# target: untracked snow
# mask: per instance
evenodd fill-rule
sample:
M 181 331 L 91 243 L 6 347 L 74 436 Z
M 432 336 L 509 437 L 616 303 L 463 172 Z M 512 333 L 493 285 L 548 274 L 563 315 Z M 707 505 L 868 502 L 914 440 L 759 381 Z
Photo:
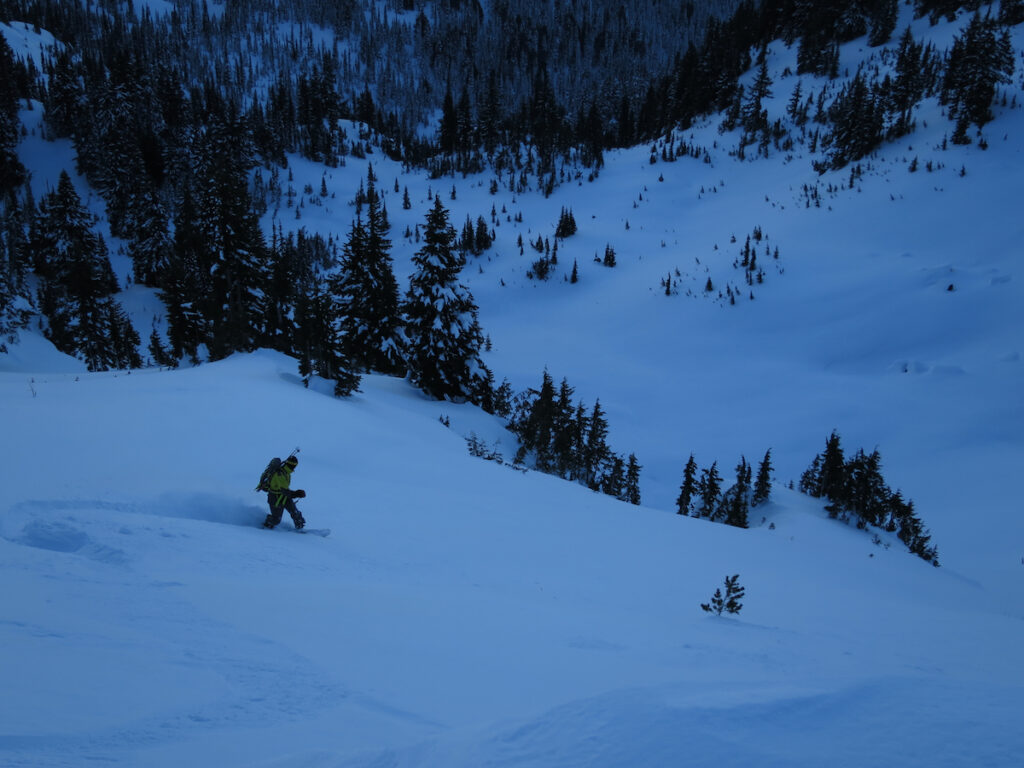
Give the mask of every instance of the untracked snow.
M 371 162 L 389 203 L 396 275 L 405 287 L 417 244 L 401 234 L 424 220 L 432 195 L 441 195 L 455 225 L 498 210 L 497 244 L 463 271 L 493 346 L 486 363 L 518 390 L 539 386 L 544 369 L 608 412 L 612 448 L 640 458 L 643 506 L 630 506 L 560 479 L 469 456 L 465 439 L 473 434 L 510 460 L 516 444 L 499 420 L 469 406 L 429 401 L 401 379 L 368 375 L 354 397 L 336 400 L 327 381 L 304 388 L 294 360 L 265 350 L 191 368 L 90 373 L 30 330 L 0 360 L 0 588 L 0 764 L 7 766 L 483 766 L 929 766 L 1017 766 L 1024 751 L 1024 526 L 1019 487 L 1024 458 L 1024 290 L 1020 201 L 1024 113 L 998 108 L 988 147 L 937 148 L 952 127 L 928 101 L 915 134 L 883 148 L 851 190 L 848 170 L 817 177 L 808 154 L 740 162 L 727 155 L 736 140 L 711 121 L 679 137 L 708 149 L 713 161 L 650 162 L 649 146 L 610 154 L 597 180 L 567 181 L 552 194 L 488 192 L 489 176 L 432 180 L 375 156 L 327 172 L 328 198 L 268 214 L 266 221 L 344 237 L 355 211 L 349 205 Z M 939 550 L 940 569 L 910 554 L 900 543 L 829 519 L 820 502 L 790 490 L 834 429 L 848 451 L 880 449 L 886 482 L 912 500 Z M 771 503 L 752 511 L 749 531 L 679 516 L 673 507 L 688 455 L 728 478 L 742 455 L 754 465 L 770 447 L 776 469 Z M 311 527 L 332 529 L 327 539 L 260 529 L 266 499 L 252 490 L 267 459 L 301 446 L 293 485 L 309 493 L 299 505 Z M 705 280 L 742 282 L 730 263 L 756 226 L 781 253 L 761 284 L 732 304 L 704 293 Z M 38 199 L 74 161 L 71 146 L 38 138 L 38 104 L 21 149 Z M 548 282 L 527 279 L 537 235 L 552 238 L 561 208 L 572 208 L 580 233 L 559 243 L 558 266 Z M 734 573 L 747 591 L 739 616 L 713 618 L 698 607 Z M 136 286 L 120 296 L 144 336 L 162 313 L 151 292 Z M 796 52 L 772 45 L 773 89 L 782 105 L 795 81 L 780 74 Z M 294 187 L 319 186 L 324 169 L 293 157 Z M 948 25 L 915 22 L 915 34 L 953 35 Z M 668 297 L 658 281 L 678 269 L 680 290 Z M 869 54 L 859 40 L 843 48 L 844 63 Z M 807 205 L 803 185 L 820 185 L 822 206 Z M 618 267 L 594 263 L 608 244 L 616 249 Z M 392 186 L 396 177 L 414 201 L 406 212 Z M 565 280 L 576 260 L 581 282 Z

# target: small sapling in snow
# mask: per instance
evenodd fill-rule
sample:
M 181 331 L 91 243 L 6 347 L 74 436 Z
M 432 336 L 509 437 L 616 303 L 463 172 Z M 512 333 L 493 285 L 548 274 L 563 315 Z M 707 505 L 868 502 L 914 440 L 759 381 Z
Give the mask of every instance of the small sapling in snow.
M 725 578 L 725 593 L 724 597 L 720 588 L 716 590 L 710 602 L 701 604 L 701 608 L 706 612 L 720 615 L 724 612 L 738 614 L 742 608 L 741 600 L 745 593 L 745 588 L 738 584 L 738 574 Z

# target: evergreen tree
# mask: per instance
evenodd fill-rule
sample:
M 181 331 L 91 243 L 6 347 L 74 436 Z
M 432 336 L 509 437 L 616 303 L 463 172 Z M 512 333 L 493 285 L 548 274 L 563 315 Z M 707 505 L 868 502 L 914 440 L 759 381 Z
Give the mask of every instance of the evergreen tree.
M 599 490 L 602 486 L 604 475 L 609 471 L 612 457 L 611 451 L 607 444 L 608 424 L 599 400 L 597 400 L 589 417 L 586 437 L 583 449 L 582 466 L 582 478 L 585 484 L 593 490 Z
M 797 56 L 797 74 L 810 74 L 835 78 L 838 74 L 839 49 L 838 44 L 831 36 L 821 31 L 816 30 L 806 32 L 801 36 Z
M 938 566 L 938 556 L 936 547 L 930 544 L 930 534 L 914 513 L 912 502 L 905 501 L 899 491 L 891 492 L 881 475 L 881 458 L 877 450 L 867 455 L 862 449 L 845 462 L 838 435 L 834 431 L 826 444 L 825 452 L 816 456 L 810 468 L 803 474 L 800 484 L 800 491 L 813 496 L 829 498 L 829 503 L 826 507 L 831 517 L 847 520 L 849 515 L 855 516 L 857 527 L 877 526 L 896 533 L 911 552 Z
M 858 71 L 850 84 L 846 86 L 829 111 L 834 126 L 830 137 L 833 146 L 830 160 L 831 168 L 837 169 L 866 156 L 881 143 L 883 131 L 883 110 L 878 97 L 862 72 Z
M 533 453 L 535 466 L 541 472 L 551 472 L 556 466 L 556 425 L 558 409 L 553 380 L 546 368 L 543 373 L 541 386 L 533 398 L 525 401 L 519 415 L 513 425 L 513 430 L 518 435 L 521 445 L 516 461 L 520 464 L 528 453 Z M 563 379 L 563 392 L 569 387 Z
M 635 505 L 640 505 L 641 499 L 639 484 L 639 478 L 642 467 L 639 463 L 634 453 L 629 455 L 627 465 L 623 500 Z
M 571 236 L 577 232 L 577 225 L 571 210 L 562 207 L 558 223 L 556 227 L 555 237 L 563 239 Z
M 887 91 L 888 100 L 887 108 L 895 116 L 889 134 L 894 138 L 908 134 L 913 129 L 912 112 L 923 96 L 926 87 L 925 74 L 924 47 L 914 40 L 910 26 L 900 38 L 894 77 L 890 82 Z
M 471 217 L 467 214 L 466 220 L 463 226 L 461 237 L 459 239 L 459 248 L 464 253 L 472 253 L 477 254 L 476 237 Z
M 702 471 L 697 487 L 700 503 L 696 516 L 709 519 L 715 519 L 720 497 L 722 479 L 717 469 L 717 460 L 707 469 Z
M 139 125 L 130 85 L 108 78 L 96 85 L 87 102 L 89 118 L 76 128 L 73 138 L 79 168 L 94 186 L 99 189 L 107 204 L 107 218 L 113 235 L 131 240 L 133 210 L 139 202 L 140 182 L 146 175 L 143 159 L 138 141 Z
M 434 206 L 427 216 L 423 234 L 424 245 L 413 257 L 415 268 L 403 307 L 406 341 L 406 363 L 412 383 L 434 399 L 480 402 L 484 399 L 489 372 L 479 356 L 484 340 L 477 317 L 477 309 L 470 291 L 457 281 L 464 262 L 454 247 L 455 232 L 449 223 L 448 212 L 436 197 Z
M 204 314 L 209 322 L 208 348 L 212 359 L 220 359 L 234 352 L 253 350 L 263 339 L 262 319 L 265 309 L 262 300 L 269 275 L 269 255 L 249 193 L 248 173 L 253 164 L 251 137 L 243 120 L 229 113 L 223 116 L 214 115 L 196 147 L 195 183 L 196 197 L 196 226 L 202 238 L 203 258 L 199 268 L 209 264 L 209 293 L 204 304 Z
M 873 47 L 881 46 L 889 41 L 898 21 L 899 9 L 898 0 L 872 0 L 867 3 L 868 7 L 869 35 L 868 44 Z
M 742 528 L 748 528 L 748 516 L 751 479 L 751 469 L 743 456 L 736 468 L 736 482 L 723 496 L 717 518 L 722 520 L 725 524 Z
M 85 97 L 83 91 L 84 74 L 81 70 L 81 63 L 76 61 L 69 48 L 62 48 L 56 52 L 56 56 L 52 66 L 52 73 L 46 95 L 44 121 L 54 138 L 66 138 L 72 136 L 77 126 L 81 124 L 80 118 Z
M 153 361 L 157 366 L 171 368 L 176 368 L 178 365 L 178 361 L 167 348 L 155 327 L 151 332 L 149 342 L 149 351 Z
M 478 255 L 484 251 L 488 250 L 492 244 L 492 239 L 486 221 L 482 216 L 478 216 L 475 229 L 474 253 Z
M 600 480 L 600 491 L 605 494 L 620 499 L 624 499 L 625 475 L 625 465 L 621 456 L 613 455 L 609 457 L 607 470 L 602 476 Z
M 458 143 L 458 118 L 450 86 L 446 90 L 442 106 L 442 114 L 439 129 L 439 140 L 441 153 L 452 154 L 456 151 Z
M 82 358 L 90 370 L 141 367 L 141 358 L 138 352 L 140 339 L 124 311 L 113 297 L 118 288 L 103 239 L 92 230 L 97 220 L 84 208 L 67 172 L 62 172 L 56 189 L 42 199 L 31 230 L 29 244 L 38 273 L 43 280 L 39 292 L 39 305 L 47 321 L 46 335 L 60 351 Z
M 15 80 L 15 68 L 13 54 L 3 35 L 0 35 L 0 206 L 13 201 L 15 192 L 25 180 L 25 170 L 18 157 L 17 146 L 19 141 L 18 94 L 14 86 Z
M 1000 4 L 999 23 L 1005 26 L 1014 26 L 1024 22 L 1024 0 L 1001 0 Z
M 332 292 L 335 297 L 335 308 L 337 341 L 346 359 L 359 370 L 396 374 L 403 370 L 400 335 L 399 293 L 390 255 L 391 244 L 380 198 L 371 179 L 366 190 L 367 219 L 365 225 L 357 216 L 344 247 L 341 269 L 332 281 Z
M 742 125 L 744 133 L 743 143 L 752 143 L 758 140 L 758 136 L 766 134 L 770 131 L 766 112 L 763 107 L 764 100 L 772 96 L 771 87 L 772 83 L 767 66 L 767 58 L 762 56 L 757 76 L 747 96 L 747 100 L 742 109 Z
M 344 348 L 337 340 L 336 333 L 335 301 L 324 280 L 318 278 L 314 272 L 310 271 L 299 279 L 295 308 L 295 323 L 296 327 L 294 343 L 295 353 L 299 360 L 300 374 L 307 382 L 313 374 L 335 382 L 334 394 L 339 397 L 345 397 L 357 391 L 362 378 L 345 355 Z
M 820 471 L 817 480 L 817 488 L 814 496 L 837 501 L 841 499 L 844 491 L 845 481 L 845 460 L 839 436 L 836 432 L 832 432 L 826 444 L 826 448 L 822 456 Z
M 773 468 L 771 462 L 771 450 L 769 449 L 766 453 L 759 467 L 753 490 L 753 494 L 751 500 L 751 506 L 756 507 L 767 502 L 770 498 L 772 478 L 771 477 Z
M 899 513 L 897 536 L 908 547 L 909 551 L 937 567 L 939 566 L 937 548 L 930 544 L 931 535 L 914 512 L 912 501 L 906 501 Z
M 562 379 L 557 399 L 553 404 L 552 435 L 551 450 L 555 472 L 563 478 L 573 478 L 579 473 L 578 458 L 574 450 L 575 444 L 573 430 L 573 419 L 575 410 L 572 398 L 575 391 L 569 385 L 566 378 Z
M 739 601 L 745 597 L 745 588 L 738 584 L 738 574 L 734 574 L 731 578 L 726 578 L 725 583 L 726 588 L 725 603 L 724 607 L 726 613 L 738 614 L 742 608 L 742 603 Z
M 697 472 L 698 468 L 693 454 L 691 453 L 684 469 L 684 476 L 679 495 L 677 499 L 677 513 L 681 515 L 690 515 L 691 502 L 698 489 L 697 480 Z
M 856 514 L 861 519 L 859 525 L 866 524 L 880 527 L 886 522 L 889 491 L 884 482 L 881 472 L 881 460 L 879 452 L 875 450 L 869 455 L 860 450 L 847 461 L 845 469 L 846 483 L 843 503 L 846 509 Z
M 31 291 L 26 280 L 27 243 L 21 208 L 13 198 L 7 202 L 0 198 L 0 354 L 7 351 L 7 344 L 15 341 L 18 331 L 27 325 L 31 316 Z
M 289 355 L 294 353 L 296 326 L 297 283 L 303 270 L 302 260 L 293 235 L 284 236 L 278 226 L 274 224 L 269 249 L 268 278 L 265 283 L 262 304 L 264 311 L 261 344 Z M 300 241 L 304 239 L 304 231 L 299 230 Z
M 146 189 L 139 204 L 136 208 L 128 251 L 133 263 L 133 276 L 137 283 L 153 287 L 162 287 L 167 276 L 173 256 L 173 242 L 168 226 L 167 216 L 155 190 L 150 187 Z
M 1013 52 L 1008 30 L 1000 27 L 989 17 L 983 17 L 977 12 L 962 35 L 956 38 L 951 51 L 942 90 L 942 102 L 949 105 L 950 117 L 958 123 L 954 142 L 967 143 L 966 131 L 968 124 L 974 124 L 981 128 L 992 119 L 991 105 L 995 97 L 997 84 L 1010 83 L 1014 68 Z
M 205 344 L 208 337 L 209 322 L 205 313 L 206 297 L 210 297 L 210 256 L 198 224 L 196 209 L 190 190 L 186 187 L 181 203 L 175 212 L 174 225 L 173 256 L 164 277 L 160 297 L 167 308 L 168 330 L 171 354 L 176 360 L 186 356 L 195 364 L 200 361 L 200 347 Z
M 928 15 L 932 24 L 936 24 L 942 17 L 951 22 L 956 20 L 956 15 L 957 11 L 962 4 L 962 0 L 915 0 L 915 11 L 917 16 Z
M 740 600 L 745 596 L 745 588 L 738 584 L 738 574 L 725 578 L 725 595 L 722 594 L 721 589 L 717 589 L 709 603 L 701 604 L 701 608 L 706 612 L 714 613 L 720 616 L 723 612 L 737 614 L 743 609 Z
M 585 463 L 586 449 L 586 441 L 590 428 L 590 419 L 584 405 L 581 401 L 577 406 L 570 427 L 573 461 L 571 480 L 586 483 L 585 477 L 586 469 Z

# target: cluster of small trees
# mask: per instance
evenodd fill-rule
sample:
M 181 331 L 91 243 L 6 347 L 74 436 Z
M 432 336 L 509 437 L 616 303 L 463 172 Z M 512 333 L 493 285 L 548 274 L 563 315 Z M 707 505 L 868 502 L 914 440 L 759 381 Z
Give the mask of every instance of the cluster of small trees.
M 942 82 L 941 101 L 948 106 L 950 118 L 957 124 L 952 139 L 954 143 L 968 143 L 967 130 L 972 123 L 980 128 L 992 119 L 991 106 L 995 97 L 997 85 L 1010 83 L 1014 68 L 1014 58 L 1008 27 L 989 16 L 982 17 L 979 10 L 961 36 L 957 37 L 950 52 L 945 75 Z M 1020 18 L 1020 3 L 1017 8 L 1018 15 L 1010 18 Z M 1009 9 L 1004 7 L 1003 12 L 1007 13 Z
M 536 240 L 529 243 L 541 256 L 532 263 L 527 275 L 531 279 L 546 280 L 551 276 L 553 269 L 558 263 L 558 242 L 577 233 L 577 225 L 571 209 L 562 207 L 554 236 L 555 240 L 554 245 L 546 238 L 539 234 Z M 578 269 L 574 263 L 570 282 L 574 283 L 578 282 Z M 524 252 L 521 234 L 519 240 L 520 253 Z
M 553 474 L 634 504 L 640 504 L 639 476 L 642 468 L 634 454 L 626 458 L 613 452 L 607 443 L 608 422 L 598 399 L 589 412 L 582 402 L 573 403 L 574 390 L 564 378 L 557 393 L 551 375 L 545 370 L 539 390 L 530 390 L 517 396 L 510 410 L 509 429 L 519 437 L 520 445 L 515 461 L 519 464 L 529 460 L 538 471 Z
M 468 214 L 457 245 L 463 253 L 469 253 L 478 256 L 493 246 L 494 236 L 483 216 L 479 216 L 474 224 Z
M 743 456 L 735 470 L 735 482 L 727 488 L 715 462 L 705 469 L 700 470 L 692 453 L 684 469 L 684 476 L 677 501 L 677 514 L 701 518 L 742 528 L 748 528 L 750 510 L 767 502 L 770 498 L 773 468 L 770 448 L 761 462 L 755 480 L 751 467 Z
M 764 243 L 763 257 L 770 257 L 777 262 L 780 258 L 778 246 L 772 251 L 766 240 L 768 239 L 761 227 L 756 226 L 751 235 L 747 236 L 743 246 L 740 250 L 740 259 L 734 263 L 734 267 L 743 271 L 745 281 L 748 286 L 753 286 L 755 282 L 759 284 L 764 283 L 765 275 L 763 265 L 758 262 L 758 248 Z
M 861 449 L 846 460 L 837 432 L 833 432 L 827 441 L 824 452 L 817 455 L 800 479 L 799 490 L 814 497 L 828 499 L 826 509 L 831 517 L 847 521 L 854 520 L 858 528 L 876 527 L 897 535 L 910 551 L 938 567 L 938 549 L 930 543 L 930 533 L 915 513 L 913 501 L 904 499 L 899 491 L 892 491 L 886 483 L 881 472 L 881 457 L 877 449 L 868 455 Z
M 390 255 L 389 229 L 371 171 L 364 200 L 367 207 L 365 225 L 359 210 L 344 247 L 340 267 L 329 279 L 329 291 L 313 290 L 314 295 L 323 295 L 322 309 L 314 327 L 322 330 L 322 336 L 306 335 L 308 348 L 317 351 L 314 356 L 300 349 L 300 361 L 306 371 L 336 380 L 336 394 L 346 395 L 358 387 L 358 373 L 370 371 L 407 375 L 412 383 L 433 398 L 476 403 L 488 409 L 492 408 L 492 376 L 481 358 L 484 341 L 476 304 L 469 289 L 458 280 L 466 259 L 457 246 L 457 237 L 439 195 L 428 213 L 421 235 L 422 245 L 413 258 L 414 270 L 405 296 L 401 301 Z
M 555 237 L 559 239 L 565 239 L 577 233 L 577 225 L 572 210 L 562 207 L 555 232 Z
M 828 160 L 815 165 L 820 170 L 840 168 L 869 154 L 885 140 L 897 138 L 913 130 L 912 112 L 915 106 L 924 95 L 937 93 L 956 126 L 952 138 L 955 143 L 969 143 L 967 132 L 972 123 L 980 129 L 992 118 L 991 107 L 999 84 L 1009 83 L 1014 67 L 1008 26 L 1015 17 L 1005 12 L 999 17 L 983 16 L 979 10 L 955 40 L 943 67 L 942 57 L 932 47 L 916 42 L 908 28 L 900 39 L 892 73 L 881 77 L 863 66 L 823 111 L 831 128 L 821 140 L 828 149 Z

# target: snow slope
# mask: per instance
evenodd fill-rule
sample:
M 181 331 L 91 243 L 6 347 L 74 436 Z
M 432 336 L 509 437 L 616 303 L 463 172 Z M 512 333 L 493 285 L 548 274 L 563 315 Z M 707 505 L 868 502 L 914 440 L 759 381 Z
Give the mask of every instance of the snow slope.
M 0 764 L 16 766 L 338 766 L 1013 766 L 1023 750 L 1024 526 L 1015 482 L 1024 458 L 1020 180 L 1024 115 L 1006 108 L 986 131 L 990 146 L 937 149 L 949 127 L 932 104 L 917 133 L 881 151 L 852 190 L 845 171 L 817 178 L 806 155 L 738 163 L 713 122 L 685 136 L 712 159 L 650 164 L 648 147 L 611 154 L 597 181 L 564 184 L 551 196 L 487 192 L 489 177 L 432 181 L 370 156 L 389 203 L 396 273 L 404 282 L 416 244 L 400 234 L 424 219 L 429 194 L 441 193 L 455 223 L 499 211 L 498 242 L 465 271 L 494 346 L 487 363 L 518 388 L 538 385 L 544 367 L 608 410 L 613 448 L 641 458 L 644 507 L 626 505 L 560 480 L 470 457 L 463 438 L 473 432 L 510 456 L 514 448 L 499 421 L 466 406 L 427 401 L 400 380 L 371 375 L 354 398 L 336 401 L 325 384 L 303 389 L 293 360 L 264 351 L 186 370 L 88 374 L 31 332 L 0 361 L 0 456 L 6 500 L 0 505 Z M 941 569 L 827 518 L 817 502 L 788 490 L 836 428 L 848 450 L 880 448 L 887 482 L 914 500 L 940 551 Z M 755 463 L 770 446 L 777 469 L 772 503 L 747 531 L 672 514 L 688 453 L 728 474 L 742 454 Z M 301 506 L 311 526 L 332 528 L 327 539 L 259 529 L 266 503 L 251 490 L 267 457 L 302 446 L 295 484 L 310 493 Z M 275 215 L 283 225 L 344 234 L 367 162 L 353 159 L 326 178 L 331 196 Z M 704 282 L 740 281 L 730 262 L 756 226 L 781 250 L 763 285 L 733 306 L 702 294 Z M 559 245 L 559 272 L 546 284 L 524 276 L 536 254 L 515 241 L 552 236 L 561 207 L 572 207 L 580 232 Z M 39 196 L 74 159 L 68 145 L 44 143 L 30 132 L 21 146 Z M 713 619 L 698 608 L 734 572 L 748 590 L 742 614 Z M 144 336 L 160 315 L 149 292 L 134 287 L 123 296 Z M 318 187 L 323 169 L 294 160 L 295 188 Z M 665 296 L 658 281 L 678 267 L 679 295 Z M 819 185 L 823 207 L 805 207 L 804 184 Z M 619 256 L 614 270 L 593 262 L 608 244 Z M 396 176 L 415 204 L 405 212 L 391 186 Z M 771 52 L 779 73 L 794 53 L 777 44 Z M 778 76 L 773 89 L 782 103 L 795 80 Z M 868 55 L 854 43 L 843 51 L 844 62 Z M 576 260 L 581 283 L 562 280 Z
M 485 419 L 470 409 L 425 402 L 398 381 L 372 377 L 363 394 L 344 402 L 300 387 L 289 359 L 260 352 L 189 370 L 108 375 L 1 376 L 5 422 L 16 439 L 3 443 L 8 503 L 0 523 L 4 600 L 0 755 L 11 765 L 80 765 L 97 758 L 127 765 L 474 765 L 719 765 L 1010 764 L 1019 751 L 1019 615 L 1008 614 L 999 594 L 948 568 L 936 569 L 896 548 L 883 549 L 823 516 L 808 499 L 778 488 L 773 529 L 743 531 L 622 504 L 556 479 L 471 458 L 455 431 Z M 254 467 L 286 441 L 303 445 L 296 481 L 311 494 L 303 506 L 310 525 L 334 529 L 327 540 L 258 528 L 266 509 L 252 488 Z M 710 619 L 697 608 L 731 571 L 740 573 L 749 593 L 740 619 Z M 454 424 L 450 431 L 436 417 L 443 409 Z

